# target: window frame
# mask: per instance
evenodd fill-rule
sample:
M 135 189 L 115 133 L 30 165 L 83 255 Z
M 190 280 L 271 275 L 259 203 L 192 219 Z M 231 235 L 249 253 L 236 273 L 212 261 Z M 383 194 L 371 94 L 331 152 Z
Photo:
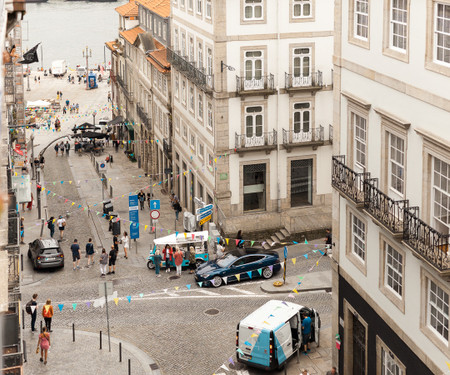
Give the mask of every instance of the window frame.
M 399 369 L 399 375 L 406 375 L 406 367 L 399 359 L 381 339 L 377 334 L 376 339 L 376 350 L 377 366 L 376 374 L 388 374 L 385 370 L 383 373 L 383 362 L 384 358 L 383 353 L 387 353 L 392 361 L 394 361 L 396 365 Z
M 406 183 L 405 173 L 406 169 L 406 142 L 404 138 L 392 132 L 388 132 L 388 151 L 387 155 L 388 159 L 388 183 L 389 189 L 393 191 L 396 194 L 401 197 L 405 197 Z M 403 153 L 403 164 L 393 158 L 392 148 L 395 148 L 395 153 Z M 396 145 L 392 145 L 392 138 L 395 138 L 403 142 L 403 150 L 397 149 Z M 394 177 L 400 181 L 403 189 L 399 190 L 393 186 L 393 181 Z M 393 172 L 393 164 L 397 166 L 399 170 L 402 170 L 402 175 L 397 176 Z
M 249 1 L 254 1 L 252 0 L 240 0 L 241 2 L 241 24 L 251 24 L 266 23 L 267 15 L 267 5 L 266 0 L 261 0 L 261 18 L 247 18 L 245 12 L 247 4 L 246 2 Z M 251 6 L 254 10 L 255 6 L 248 5 Z M 254 11 L 252 12 L 254 15 Z
M 444 62 L 436 61 L 436 50 L 435 46 L 436 36 L 435 34 L 437 21 L 436 20 L 437 4 L 442 4 L 446 6 L 450 6 L 450 0 L 427 0 L 427 3 L 426 10 L 427 8 L 426 41 L 425 68 L 434 72 L 450 77 L 450 65 Z
M 370 10 L 371 0 L 349 0 L 348 25 L 348 42 L 367 49 L 370 49 L 370 26 L 371 28 L 370 19 L 371 14 Z M 357 20 L 356 3 L 361 1 L 367 1 L 368 7 L 368 11 L 367 15 L 368 19 L 367 24 L 367 38 L 362 37 L 358 36 L 356 32 L 357 28 Z
M 433 156 L 431 170 L 432 174 L 431 179 L 431 216 L 434 222 L 438 222 L 440 226 L 448 227 L 448 232 L 450 232 L 450 193 L 446 191 L 442 186 L 442 180 L 446 180 L 446 184 L 449 190 L 450 182 L 450 163 L 435 156 Z M 443 215 L 437 216 L 436 211 L 436 205 L 439 205 L 441 207 L 441 211 L 447 211 L 446 217 L 448 217 L 449 223 L 446 223 L 441 219 Z M 436 197 L 437 193 L 445 197 L 448 207 L 445 207 L 443 201 L 444 199 L 437 200 Z M 440 185 L 436 185 L 436 173 L 440 181 Z M 445 164 L 445 169 L 447 170 L 447 174 L 442 173 L 443 168 Z M 436 170 L 437 161 L 439 161 L 439 171 Z
M 203 104 L 204 100 L 203 98 L 203 94 L 200 90 L 197 95 L 197 117 L 199 121 L 203 123 L 203 115 L 204 117 Z
M 404 0 L 406 4 L 406 44 L 404 50 L 394 47 L 392 41 L 393 34 L 392 31 L 393 27 L 392 22 L 392 18 L 393 4 L 394 0 L 384 0 L 383 32 L 383 53 L 384 55 L 404 62 L 409 64 L 409 55 L 410 47 L 409 49 L 410 39 L 410 0 Z
M 212 103 L 209 101 L 207 101 L 207 115 L 206 128 L 212 132 L 213 132 L 214 126 L 214 111 Z
M 241 195 L 242 199 L 240 204 L 242 208 L 242 214 L 251 214 L 257 212 L 263 212 L 267 211 L 268 207 L 268 198 L 270 195 L 270 181 L 269 183 L 270 175 L 270 171 L 269 166 L 267 161 L 263 160 L 258 160 L 258 161 L 247 163 L 249 162 L 241 162 Z M 245 186 L 251 186 L 260 185 L 262 184 L 244 185 L 245 181 L 245 171 L 246 167 L 250 167 L 254 165 L 264 165 L 264 182 L 263 201 L 264 207 L 255 209 L 249 209 L 245 210 L 244 204 L 245 198 L 245 194 L 254 194 L 254 192 L 246 193 L 245 190 Z
M 188 101 L 189 101 L 188 108 L 191 113 L 195 115 L 195 90 L 193 85 L 189 83 L 188 88 L 189 86 Z
M 302 20 L 312 21 L 314 18 L 314 11 L 315 1 L 313 0 L 291 0 L 290 8 L 291 16 L 291 22 Z M 310 8 L 310 13 L 308 16 L 304 16 L 303 13 L 303 8 L 305 4 L 309 4 Z M 298 16 L 295 15 L 295 9 L 296 5 L 300 5 L 300 6 L 302 10 L 302 15 Z
M 360 270 L 363 275 L 367 276 L 367 258 L 368 250 L 367 246 L 368 230 L 369 229 L 367 221 L 355 211 L 353 211 L 347 204 L 346 209 L 346 217 L 347 221 L 346 230 L 347 239 L 346 254 L 347 258 L 356 268 Z M 354 218 L 364 225 L 364 238 L 362 242 L 364 245 L 364 259 L 354 251 L 354 222 Z
M 433 14 L 434 21 L 434 25 L 433 32 L 434 36 L 433 49 L 433 61 L 437 64 L 442 65 L 446 67 L 450 67 L 450 61 L 446 62 L 438 59 L 437 56 L 438 43 L 437 41 L 439 33 L 450 38 L 450 31 L 448 34 L 444 31 L 438 30 L 438 19 L 441 18 L 438 14 L 438 6 L 444 6 L 443 12 L 445 15 L 445 8 L 450 6 L 450 5 L 442 1 L 436 1 L 434 4 L 434 16 Z M 450 18 L 441 17 L 444 24 L 447 20 L 450 22 Z M 450 58 L 450 47 L 449 49 L 448 54 Z M 442 47 L 445 51 L 446 48 L 443 45 Z
M 205 18 L 208 20 L 212 20 L 212 0 L 205 0 Z M 209 12 L 208 11 L 209 8 Z M 209 13 L 209 15 L 207 14 Z

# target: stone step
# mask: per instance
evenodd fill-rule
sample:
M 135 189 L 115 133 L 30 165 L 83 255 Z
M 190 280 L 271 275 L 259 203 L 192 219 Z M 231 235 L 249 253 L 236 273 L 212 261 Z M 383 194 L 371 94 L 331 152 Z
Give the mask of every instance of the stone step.
M 274 242 L 276 243 L 280 241 L 279 240 L 276 235 L 272 235 L 271 238 L 272 239 L 271 243 Z
M 264 242 L 263 247 L 265 250 L 270 250 L 271 248 L 271 246 L 266 242 L 268 241 Z
M 275 235 L 278 239 L 278 242 L 280 242 L 284 241 L 285 237 L 281 232 L 276 232 Z
M 271 238 L 270 239 L 266 239 L 265 242 L 271 247 L 274 242 Z
M 290 233 L 287 229 L 283 228 L 279 231 L 286 237 L 284 238 L 290 237 L 291 234 Z

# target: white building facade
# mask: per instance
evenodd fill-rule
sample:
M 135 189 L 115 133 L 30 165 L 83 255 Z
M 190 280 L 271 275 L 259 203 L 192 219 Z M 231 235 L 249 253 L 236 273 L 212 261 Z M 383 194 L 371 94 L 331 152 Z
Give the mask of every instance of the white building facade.
M 169 56 L 172 66 L 174 174 L 181 176 L 175 180 L 175 191 L 188 211 L 195 212 L 194 196 L 215 205 L 214 219 L 225 233 L 234 233 L 241 229 L 248 232 L 285 228 L 292 232 L 305 231 L 327 227 L 331 222 L 331 194 L 330 181 L 332 130 L 332 68 L 333 28 L 332 1 L 298 0 L 280 1 L 256 0 L 176 0 L 172 2 L 171 49 Z
M 450 221 L 450 0 L 411 1 L 407 0 L 337 0 L 335 10 L 334 109 L 333 121 L 335 126 L 332 179 L 333 191 L 333 240 L 337 245 L 332 257 L 337 261 L 333 274 L 334 306 L 333 336 L 336 335 L 340 349 L 333 350 L 333 360 L 342 374 L 448 374 L 447 362 L 450 355 L 449 336 L 449 298 L 450 294 L 448 250 Z

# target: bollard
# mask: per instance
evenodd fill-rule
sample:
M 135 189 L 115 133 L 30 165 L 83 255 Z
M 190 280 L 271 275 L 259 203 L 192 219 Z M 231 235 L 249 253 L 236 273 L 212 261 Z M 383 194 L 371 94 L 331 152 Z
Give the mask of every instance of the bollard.
M 122 345 L 120 341 L 119 346 L 119 362 L 122 362 Z
M 41 319 L 40 324 L 40 333 L 42 333 L 43 329 L 43 323 Z
M 128 359 L 128 375 L 131 375 L 131 359 Z
M 75 342 L 75 325 L 73 322 L 72 326 L 73 336 L 73 342 Z
M 99 333 L 100 341 L 100 350 L 102 350 L 102 332 L 100 329 L 100 335 Z
M 23 272 L 23 254 L 21 254 L 21 272 Z
M 23 308 L 22 310 L 22 328 L 24 331 L 25 327 L 25 312 Z

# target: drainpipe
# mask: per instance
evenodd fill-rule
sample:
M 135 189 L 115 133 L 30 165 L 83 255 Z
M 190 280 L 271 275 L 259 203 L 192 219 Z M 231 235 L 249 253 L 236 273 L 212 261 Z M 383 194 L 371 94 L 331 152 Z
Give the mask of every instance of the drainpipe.
M 280 147 L 279 143 L 277 139 L 277 146 L 276 150 L 277 160 L 277 212 L 281 214 L 281 199 L 280 194 L 281 196 L 280 187 L 280 159 L 279 155 L 280 151 Z M 279 97 L 280 93 L 279 92 L 279 82 L 280 77 L 279 66 L 278 61 L 281 61 L 278 57 L 276 65 L 277 70 L 277 84 L 276 88 L 277 102 L 277 137 L 278 139 L 279 133 L 279 124 L 281 123 L 280 118 Z M 276 56 L 279 56 L 280 30 L 279 32 L 279 1 L 277 1 L 276 12 L 277 41 L 277 47 Z M 281 222 L 281 217 L 280 220 Z

